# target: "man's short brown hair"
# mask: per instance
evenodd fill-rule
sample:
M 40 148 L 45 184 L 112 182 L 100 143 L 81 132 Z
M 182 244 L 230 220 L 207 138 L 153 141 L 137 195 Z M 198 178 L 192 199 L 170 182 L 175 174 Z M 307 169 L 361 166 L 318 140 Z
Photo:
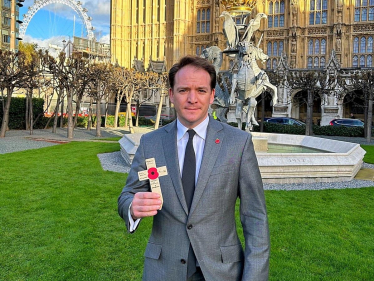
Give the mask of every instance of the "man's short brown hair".
M 211 88 L 211 89 L 215 89 L 216 83 L 216 72 L 214 67 L 210 62 L 203 58 L 197 56 L 193 56 L 189 55 L 188 56 L 182 57 L 178 63 L 174 64 L 170 70 L 169 71 L 169 82 L 170 88 L 174 88 L 173 87 L 175 83 L 175 76 L 178 71 L 184 67 L 188 65 L 191 65 L 197 68 L 207 71 L 210 76 L 211 80 L 210 84 Z

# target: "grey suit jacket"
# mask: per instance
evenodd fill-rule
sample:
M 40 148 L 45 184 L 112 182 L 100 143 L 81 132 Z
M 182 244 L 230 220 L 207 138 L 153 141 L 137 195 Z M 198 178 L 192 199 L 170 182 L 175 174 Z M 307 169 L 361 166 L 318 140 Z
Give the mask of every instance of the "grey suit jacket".
M 266 208 L 262 182 L 250 134 L 210 118 L 207 133 L 200 171 L 190 212 L 187 207 L 182 186 L 177 151 L 177 128 L 175 122 L 150 133 L 143 135 L 124 188 L 118 200 L 119 215 L 124 219 L 128 228 L 128 209 L 135 193 L 150 190 L 149 181 L 138 181 L 138 171 L 146 170 L 145 159 L 155 158 L 157 167 L 167 166 L 168 175 L 159 178 L 164 200 L 163 207 L 153 219 L 153 228 L 145 253 L 143 280 L 150 281 L 173 281 L 186 280 L 187 266 L 184 262 L 188 258 L 189 243 L 193 248 L 198 262 L 207 281 L 220 280 L 224 281 L 245 280 L 268 280 L 270 246 Z M 235 207 L 238 196 L 240 200 L 240 217 L 245 239 L 244 251 L 237 234 L 235 215 Z

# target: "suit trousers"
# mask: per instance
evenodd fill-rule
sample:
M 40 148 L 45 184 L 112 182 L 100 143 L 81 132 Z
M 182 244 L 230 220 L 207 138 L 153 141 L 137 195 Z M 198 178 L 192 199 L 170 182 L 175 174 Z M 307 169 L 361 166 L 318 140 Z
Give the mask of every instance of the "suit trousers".
M 205 279 L 203 275 L 200 267 L 198 267 L 197 266 L 196 271 L 191 277 L 186 280 L 188 281 L 205 281 Z

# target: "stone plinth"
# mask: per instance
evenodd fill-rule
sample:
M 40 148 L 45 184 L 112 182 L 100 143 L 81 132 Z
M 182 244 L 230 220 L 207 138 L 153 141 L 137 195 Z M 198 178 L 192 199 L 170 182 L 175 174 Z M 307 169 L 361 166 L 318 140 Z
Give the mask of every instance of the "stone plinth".
M 256 153 L 263 181 L 267 183 L 301 183 L 324 182 L 349 181 L 353 179 L 362 166 L 364 154 L 366 153 L 358 144 L 315 137 L 295 135 L 264 133 L 253 133 L 254 136 L 263 137 L 267 138 L 269 144 L 278 144 L 301 146 L 326 151 L 326 153 L 267 153 L 256 151 Z
M 324 182 L 347 181 L 352 180 L 360 169 L 362 165 L 365 152 L 358 144 L 333 140 L 314 137 L 296 135 L 261 133 L 253 132 L 253 141 L 263 181 L 267 183 L 301 183 Z M 119 142 L 121 147 L 121 153 L 127 164 L 130 166 L 134 155 L 138 147 L 140 141 L 141 133 L 125 135 Z M 326 153 L 267 153 L 267 144 L 289 145 L 300 146 L 326 151 Z
M 136 151 L 140 142 L 140 139 L 143 134 L 144 133 L 137 133 L 135 134 L 127 134 L 119 140 L 121 154 L 125 161 L 128 166 L 131 166 L 132 161 Z
M 253 138 L 252 139 L 255 151 L 260 152 L 267 152 L 268 150 L 268 139 L 265 137 L 261 137 L 253 136 Z

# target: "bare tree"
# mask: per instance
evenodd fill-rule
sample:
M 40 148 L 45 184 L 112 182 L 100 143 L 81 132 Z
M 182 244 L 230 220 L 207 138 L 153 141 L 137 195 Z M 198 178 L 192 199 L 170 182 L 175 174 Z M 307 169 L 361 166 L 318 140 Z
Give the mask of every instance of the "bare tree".
M 365 70 L 356 71 L 348 77 L 344 76 L 339 76 L 339 85 L 341 88 L 343 93 L 354 92 L 353 98 L 357 97 L 363 99 L 365 102 L 365 114 L 364 127 L 365 137 L 367 142 L 371 142 L 372 131 L 372 127 L 373 117 L 372 119 L 373 111 L 373 102 L 374 80 L 374 71 L 371 69 L 363 69 Z
M 78 54 L 72 56 L 67 58 L 65 53 L 61 52 L 59 56 L 58 60 L 51 59 L 49 65 L 49 69 L 53 74 L 56 78 L 59 90 L 59 102 L 62 102 L 64 98 L 63 95 L 63 91 L 66 90 L 67 104 L 68 119 L 68 123 L 67 138 L 73 138 L 74 127 L 73 110 L 73 98 L 78 96 L 78 99 L 80 99 L 79 94 L 85 89 L 88 82 L 86 82 L 87 72 L 89 70 L 87 67 L 88 62 Z M 63 112 L 61 112 L 61 116 L 63 116 Z
M 129 80 L 130 74 L 129 76 L 130 71 L 128 69 L 120 67 L 115 67 L 113 71 L 113 74 L 110 79 L 110 83 L 113 88 L 113 90 L 115 93 L 116 105 L 115 109 L 114 122 L 114 128 L 118 128 L 118 119 L 121 101 L 122 101 L 126 93 L 127 88 L 131 85 L 129 85 L 130 78 Z
M 112 64 L 106 64 L 100 63 L 98 64 L 93 64 L 90 68 L 90 74 L 92 78 L 89 85 L 90 91 L 89 95 L 93 97 L 96 102 L 96 136 L 99 137 L 101 136 L 101 100 L 106 97 L 109 93 L 109 88 L 110 78 L 112 71 Z
M 307 96 L 306 100 L 302 98 L 299 102 L 306 103 L 307 107 L 306 130 L 305 134 L 309 136 L 313 134 L 313 105 L 316 98 L 321 96 L 323 92 L 329 90 L 334 81 L 333 77 L 329 77 L 325 71 L 303 70 L 290 70 L 287 75 L 287 82 L 289 86 L 294 89 L 299 89 L 307 92 Z
M 45 69 L 47 58 L 42 57 L 46 55 L 41 50 L 38 52 L 35 51 L 30 53 L 25 62 L 24 75 L 21 84 L 22 88 L 26 89 L 26 110 L 25 114 L 26 122 L 26 130 L 30 130 L 30 134 L 33 134 L 33 128 L 34 122 L 33 115 L 33 95 L 34 89 L 39 89 L 45 81 L 43 78 L 43 73 Z
M 5 88 L 7 94 L 3 114 L 0 132 L 0 136 L 1 138 L 5 137 L 6 131 L 8 129 L 9 121 L 9 113 L 11 102 L 11 98 L 14 90 L 20 86 L 25 76 L 25 71 L 24 73 L 25 65 L 25 56 L 23 52 L 13 53 L 14 52 L 0 50 L 0 84 L 3 92 Z
M 168 73 L 164 72 L 165 73 L 159 73 L 157 82 L 158 90 L 160 94 L 160 101 L 158 107 L 155 123 L 155 128 L 156 130 L 159 126 L 163 102 L 164 97 L 167 95 L 168 83 Z

